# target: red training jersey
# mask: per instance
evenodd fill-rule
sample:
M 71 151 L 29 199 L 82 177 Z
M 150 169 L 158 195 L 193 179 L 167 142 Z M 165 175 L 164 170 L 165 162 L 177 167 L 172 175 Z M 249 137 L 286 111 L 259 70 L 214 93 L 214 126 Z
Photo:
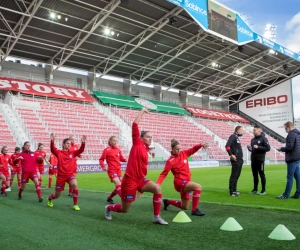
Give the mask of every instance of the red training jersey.
M 71 151 L 75 151 L 79 149 L 79 146 L 77 144 L 73 143 L 72 142 L 69 150 Z M 78 166 L 77 165 L 77 159 L 75 156 L 73 160 L 73 165 L 74 173 L 78 172 L 77 171 Z M 80 158 L 81 158 L 81 155 L 76 156 Z
M 129 155 L 128 162 L 125 174 L 126 175 L 131 178 L 138 181 L 142 179 L 147 175 L 148 157 L 148 152 L 149 148 L 140 138 L 140 134 L 139 130 L 138 125 L 137 123 L 133 122 L 132 127 L 132 140 L 133 144 Z
M 8 166 L 10 163 L 10 155 L 7 154 L 3 155 L 5 154 L 0 154 L 0 171 L 3 172 L 8 172 Z
M 24 151 L 20 153 L 19 153 L 13 163 L 13 164 L 18 165 L 16 164 L 20 165 L 21 164 L 22 169 L 22 173 L 36 173 L 36 165 L 38 161 L 38 155 L 34 152 L 28 151 Z M 19 159 L 19 157 L 23 157 L 23 159 Z
M 185 180 L 190 181 L 191 179 L 191 174 L 188 161 L 188 157 L 189 157 L 198 151 L 202 146 L 203 145 L 199 144 L 191 148 L 190 149 L 181 151 L 178 155 L 174 155 L 171 153 L 172 154 L 167 161 L 164 169 L 160 175 L 157 181 L 157 184 L 161 184 L 167 176 L 170 170 L 173 174 L 175 179 Z
M 10 159 L 10 163 L 9 163 L 12 167 L 17 168 L 15 167 L 19 167 L 19 164 L 15 165 L 14 162 L 18 155 L 18 154 L 15 153 L 11 155 Z
M 79 156 L 80 154 L 84 152 L 85 144 L 86 143 L 82 143 L 79 149 L 75 151 L 65 150 L 58 150 L 55 146 L 54 142 L 51 140 L 50 146 L 52 154 L 53 154 L 57 157 L 58 161 L 58 166 L 57 164 L 58 171 L 58 175 L 65 176 L 70 176 L 74 174 L 74 161 L 75 157 Z
M 102 154 L 99 160 L 99 163 L 102 169 L 106 169 L 104 162 L 106 160 L 108 167 L 109 170 L 120 170 L 121 168 L 121 162 L 126 162 L 126 160 L 123 156 L 121 151 L 118 147 L 114 146 L 115 147 L 109 146 L 108 147 L 104 149 Z
M 46 152 L 41 150 L 36 150 L 35 153 L 36 153 L 38 157 L 42 157 L 44 161 L 46 157 Z M 39 168 L 43 168 L 44 166 L 44 162 L 40 164 L 38 162 L 36 166 Z
M 51 166 L 57 166 L 58 162 L 58 161 L 57 157 L 53 154 L 51 154 L 49 160 L 49 164 L 50 162 Z

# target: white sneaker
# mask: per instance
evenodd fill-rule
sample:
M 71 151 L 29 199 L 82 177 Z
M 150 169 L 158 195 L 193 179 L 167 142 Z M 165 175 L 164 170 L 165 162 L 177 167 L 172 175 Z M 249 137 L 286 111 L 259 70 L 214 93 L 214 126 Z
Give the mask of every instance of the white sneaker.
M 163 219 L 159 216 L 155 216 L 153 219 L 153 223 L 158 224 L 164 225 L 168 225 L 168 223 Z
M 10 192 L 11 191 L 11 187 L 10 187 L 6 189 L 6 192 Z
M 108 220 L 112 220 L 111 212 L 108 210 L 108 206 L 110 206 L 108 205 L 106 206 L 105 207 L 105 218 Z

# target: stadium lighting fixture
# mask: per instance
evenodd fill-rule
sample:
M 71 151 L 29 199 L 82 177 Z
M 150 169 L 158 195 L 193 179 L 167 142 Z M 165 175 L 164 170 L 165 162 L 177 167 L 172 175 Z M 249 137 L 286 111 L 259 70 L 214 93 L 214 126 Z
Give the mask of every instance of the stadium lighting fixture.
M 212 62 L 211 66 L 214 68 L 220 68 L 220 65 L 215 62 Z
M 239 52 L 243 53 L 244 51 L 244 46 L 242 45 L 240 46 L 238 46 L 238 48 Z
M 68 21 L 68 17 L 65 17 L 65 21 Z
M 277 26 L 275 25 L 273 25 L 269 23 L 269 24 L 266 25 L 264 35 L 263 35 L 264 37 L 273 41 L 277 40 L 276 39 L 277 32 L 276 34 Z
M 272 49 L 270 49 L 269 52 L 270 55 L 277 55 L 278 53 Z
M 245 74 L 240 70 L 239 69 L 235 71 L 236 75 L 237 75 L 241 76 Z
M 222 101 L 222 98 L 218 98 L 215 100 L 219 101 Z
M 56 16 L 58 17 L 56 18 L 61 19 L 61 15 L 60 14 Z
M 169 23 L 173 26 L 175 26 L 177 23 L 178 22 L 176 17 L 174 16 L 173 16 L 169 18 Z
M 56 19 L 56 14 L 54 12 L 50 12 L 50 18 L 54 19 L 55 17 Z
M 110 33 L 110 29 L 109 28 L 105 28 L 104 30 L 104 34 L 107 35 L 111 34 Z
M 283 67 L 284 70 L 287 70 L 288 69 L 288 65 L 286 64 L 284 64 Z
M 119 34 L 119 33 L 117 33 L 116 35 L 118 38 Z
M 114 30 L 113 32 L 112 30 L 110 34 L 113 36 L 115 34 Z

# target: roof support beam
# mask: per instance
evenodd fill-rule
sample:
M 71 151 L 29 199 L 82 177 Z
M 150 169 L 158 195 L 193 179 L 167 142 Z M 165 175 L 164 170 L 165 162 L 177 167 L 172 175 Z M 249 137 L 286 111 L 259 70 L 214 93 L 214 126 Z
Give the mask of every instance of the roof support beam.
M 31 6 L 32 10 L 29 15 L 28 19 L 26 21 L 22 26 L 25 16 L 22 16 L 21 18 L 15 26 L 12 32 L 10 33 L 12 34 L 16 33 L 15 39 L 13 43 L 9 46 L 8 47 L 4 56 L 0 64 L 1 66 L 2 64 L 8 56 L 12 50 L 27 27 L 29 23 L 32 19 L 36 12 L 42 4 L 43 0 L 33 0 L 26 12 L 28 11 L 28 13 Z M 2 50 L 4 46 L 9 40 L 9 36 L 3 43 L 1 46 L 1 48 Z M 18 27 L 19 27 L 19 31 L 17 32 L 15 32 Z
M 83 29 L 85 30 L 89 28 L 90 28 L 83 38 L 80 38 L 80 37 L 82 33 L 81 31 L 77 33 L 75 37 L 70 40 L 58 53 L 56 53 L 53 59 L 57 56 L 62 52 L 61 59 L 61 60 L 58 65 L 57 65 L 53 71 L 55 71 L 59 69 L 74 53 L 87 39 L 95 30 L 95 29 L 99 27 L 110 14 L 118 7 L 121 2 L 120 0 L 113 0 L 108 3 L 105 7 L 105 8 L 100 11 Z M 68 54 L 63 58 L 65 50 L 76 38 L 76 42 L 74 47 L 69 54 Z
M 151 37 L 155 34 L 166 25 L 169 23 L 169 18 L 172 16 L 177 16 L 183 9 L 177 6 L 171 11 L 167 13 L 162 17 L 146 29 L 133 38 L 129 41 L 130 45 L 125 44 L 118 49 L 114 52 L 107 58 L 98 63 L 96 66 L 97 67 L 105 63 L 106 65 L 104 70 L 101 75 L 105 75 L 115 67 L 123 60 L 126 58 L 134 51 L 138 48 Z M 122 52 L 120 57 L 111 66 L 107 68 L 110 59 L 119 52 Z M 126 50 L 128 46 L 133 46 L 130 50 L 126 52 Z M 136 42 L 135 46 L 133 43 Z
M 191 40 L 190 39 L 181 45 L 177 50 L 176 54 L 168 60 L 162 64 L 158 65 L 157 68 L 150 73 L 143 77 L 143 75 L 139 81 L 140 82 L 142 82 L 152 75 L 154 74 L 172 61 L 194 46 L 198 43 L 203 40 L 207 37 L 207 34 L 203 35 L 202 32 L 200 32 L 196 37 Z M 163 58 L 162 56 L 161 61 L 162 63 Z M 182 47 L 187 46 L 184 48 Z M 202 34 L 202 36 L 200 35 Z

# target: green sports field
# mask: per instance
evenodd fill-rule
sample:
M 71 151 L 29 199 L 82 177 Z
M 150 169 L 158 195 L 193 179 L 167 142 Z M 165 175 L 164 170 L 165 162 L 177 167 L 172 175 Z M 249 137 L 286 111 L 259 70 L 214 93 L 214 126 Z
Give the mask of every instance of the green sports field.
M 229 197 L 228 192 L 228 180 L 230 172 L 230 167 L 192 169 L 193 180 L 202 184 L 203 191 L 199 208 L 207 214 L 203 217 L 191 217 L 190 210 L 186 212 L 191 218 L 191 223 L 178 224 L 171 221 L 179 211 L 176 207 L 170 207 L 168 212 L 162 210 L 161 215 L 170 225 L 164 226 L 152 224 L 152 199 L 146 196 L 132 204 L 132 210 L 127 214 L 119 214 L 113 213 L 113 221 L 107 221 L 104 217 L 104 209 L 107 195 L 113 188 L 105 173 L 79 174 L 78 178 L 80 190 L 79 195 L 79 204 L 82 211 L 76 212 L 72 210 L 72 200 L 65 191 L 59 200 L 54 200 L 54 207 L 48 209 L 46 199 L 53 189 L 43 189 L 44 203 L 38 203 L 33 185 L 29 185 L 23 196 L 23 200 L 17 201 L 16 186 L 13 186 L 13 191 L 8 193 L 8 197 L 0 197 L 0 210 L 2 230 L 0 237 L 0 250 L 22 249 L 181 249 L 298 249 L 300 233 L 300 199 L 276 200 L 274 197 L 283 193 L 285 186 L 286 167 L 282 165 L 266 166 L 267 186 L 267 195 L 263 196 L 247 194 L 252 190 L 252 179 L 250 167 L 244 167 L 239 183 L 240 197 Z M 290 241 L 275 241 L 267 237 L 278 224 L 283 224 L 296 236 L 296 240 Z M 234 217 L 244 229 L 237 232 L 226 232 L 219 229 L 228 217 Z M 178 194 L 173 189 L 171 174 L 165 181 L 162 188 L 164 198 L 178 198 Z M 148 178 L 155 181 L 160 171 L 149 171 Z M 119 197 L 115 197 L 115 202 L 119 201 Z

